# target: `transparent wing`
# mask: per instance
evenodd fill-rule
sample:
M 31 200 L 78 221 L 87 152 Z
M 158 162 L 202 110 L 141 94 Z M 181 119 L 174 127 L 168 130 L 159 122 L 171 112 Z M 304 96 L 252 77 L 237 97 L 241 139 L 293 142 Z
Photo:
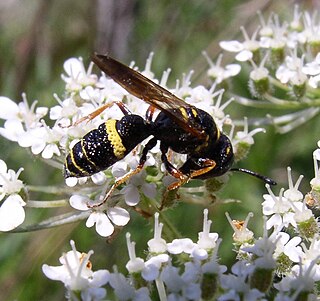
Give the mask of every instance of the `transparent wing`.
M 151 80 L 144 76 L 140 73 L 127 66 L 108 56 L 97 54 L 92 55 L 92 61 L 107 75 L 115 81 L 131 94 L 143 100 L 158 109 L 162 111 L 177 124 L 186 131 L 200 138 L 200 139 L 205 137 L 205 133 L 199 124 L 186 117 L 179 108 L 195 108 Z

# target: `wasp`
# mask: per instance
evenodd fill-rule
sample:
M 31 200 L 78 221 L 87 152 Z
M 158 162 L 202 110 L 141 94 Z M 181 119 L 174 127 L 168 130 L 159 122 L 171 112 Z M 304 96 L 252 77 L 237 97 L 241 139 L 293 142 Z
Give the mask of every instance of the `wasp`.
M 99 125 L 99 127 L 87 133 L 79 142 L 75 144 L 66 158 L 64 169 L 65 177 L 80 177 L 89 176 L 106 169 L 129 154 L 136 146 L 148 137 L 153 136 L 144 147 L 137 167 L 122 177 L 117 179 L 106 195 L 103 202 L 99 206 L 107 200 L 117 186 L 123 183 L 133 175 L 141 171 L 147 159 L 148 152 L 160 141 L 161 158 L 166 170 L 177 180 L 167 188 L 172 191 L 192 179 L 206 179 L 223 175 L 230 170 L 245 172 L 261 179 L 272 186 L 276 184 L 272 179 L 247 169 L 233 168 L 234 156 L 232 145 L 230 140 L 218 127 L 210 114 L 186 102 L 138 72 L 106 55 L 94 54 L 92 60 L 104 73 L 125 89 L 128 93 L 141 99 L 150 105 L 144 118 L 135 114 L 131 114 L 122 102 L 114 102 L 103 106 L 87 116 L 80 119 L 77 123 L 95 118 L 104 110 L 114 104 L 118 105 L 124 115 L 120 120 L 111 119 Z M 169 150 L 186 155 L 186 160 L 181 167 L 175 167 L 168 159 L 167 154 Z M 154 121 L 153 115 L 156 109 L 160 111 Z

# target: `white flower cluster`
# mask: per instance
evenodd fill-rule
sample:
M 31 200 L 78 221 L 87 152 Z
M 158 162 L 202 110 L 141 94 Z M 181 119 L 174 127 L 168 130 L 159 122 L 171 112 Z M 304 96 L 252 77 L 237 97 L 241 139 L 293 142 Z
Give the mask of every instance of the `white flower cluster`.
M 319 34 L 320 24 L 318 12 L 310 13 L 306 11 L 301 13 L 297 4 L 294 9 L 292 20 L 281 22 L 277 14 L 271 14 L 267 21 L 259 14 L 261 24 L 250 37 L 242 26 L 241 30 L 244 37 L 243 41 L 220 41 L 220 47 L 226 51 L 236 53 L 235 59 L 243 64 L 247 61 L 251 68 L 248 78 L 248 83 L 252 96 L 259 99 L 260 105 L 256 100 L 252 100 L 245 97 L 235 97 L 236 101 L 245 105 L 270 108 L 275 107 L 286 110 L 290 109 L 298 110 L 298 113 L 273 118 L 269 117 L 271 122 L 276 126 L 279 132 L 286 133 L 319 113 L 318 93 L 320 86 L 320 38 Z
M 294 185 L 291 175 L 291 169 L 288 167 L 288 180 L 289 186 L 287 190 L 281 189 L 277 198 L 267 184 L 268 194 L 264 195 L 265 200 L 262 204 L 264 227 L 264 232 L 262 237 L 256 239 L 253 232 L 248 229 L 249 219 L 254 215 L 250 212 L 245 221 L 233 221 L 227 213 L 227 217 L 234 231 L 233 237 L 238 259 L 229 272 L 226 266 L 219 263 L 219 246 L 222 240 L 217 233 L 210 232 L 211 222 L 208 218 L 208 210 L 204 209 L 203 230 L 198 233 L 198 239 L 196 243 L 188 238 L 175 239 L 169 242 L 162 238 L 163 224 L 159 222 L 159 212 L 154 215 L 154 237 L 148 241 L 148 247 L 146 259 L 136 256 L 135 243 L 131 241 L 131 236 L 128 232 L 126 236 L 129 259 L 126 265 L 129 276 L 122 275 L 115 267 L 113 272 L 103 271 L 94 272 L 104 276 L 104 280 L 100 279 L 100 284 L 95 294 L 94 277 L 91 270 L 88 278 L 86 271 L 75 273 L 64 267 L 67 260 L 60 261 L 63 265 L 59 267 L 43 266 L 43 271 L 48 278 L 63 281 L 70 295 L 81 292 L 82 300 L 92 300 L 87 295 L 90 286 L 90 293 L 96 296 L 95 300 L 101 300 L 105 297 L 107 290 L 112 290 L 119 300 L 152 300 L 156 293 L 158 299 L 171 301 L 196 300 L 247 300 L 251 301 L 274 300 L 280 301 L 307 300 L 317 300 L 317 285 L 320 280 L 320 241 L 318 223 L 311 210 L 307 208 L 303 194 L 298 190 L 302 175 Z M 84 278 L 81 286 L 75 285 Z M 78 265 L 84 266 L 79 260 Z M 310 182 L 314 182 L 320 179 L 314 179 Z M 104 294 L 99 294 L 103 288 Z M 319 149 L 314 152 L 319 154 Z M 106 284 L 105 288 L 100 287 Z
M 318 32 L 319 28 L 319 21 L 316 14 L 311 15 L 309 12 L 299 12 L 299 7 L 295 5 L 295 10 L 292 21 L 281 24 L 279 18 L 276 14 L 272 14 L 267 22 L 260 15 L 261 26 L 254 32 L 251 39 L 243 27 L 240 27 L 244 37 L 244 42 L 235 41 L 223 41 L 219 44 L 224 50 L 237 53 L 236 60 L 242 62 L 251 61 L 255 71 L 251 76 L 255 79 L 261 79 L 270 73 L 264 66 L 266 59 L 261 59 L 269 56 L 269 61 L 278 63 L 274 67 L 277 67 L 275 75 L 278 80 L 283 84 L 301 85 L 307 82 L 312 88 L 317 88 L 320 77 L 319 61 L 320 59 L 317 46 L 320 41 Z M 258 67 L 256 62 L 264 62 Z M 259 70 L 260 77 L 257 75 Z M 279 62 L 281 65 L 278 67 Z
M 129 94 L 115 82 L 103 74 L 99 76 L 92 73 L 92 62 L 86 70 L 81 58 L 70 58 L 64 64 L 65 73 L 61 76 L 66 84 L 64 98 L 60 99 L 55 93 L 54 97 L 58 104 L 51 107 L 37 107 L 38 101 L 34 101 L 30 107 L 24 93 L 22 102 L 17 104 L 12 100 L 4 96 L 0 96 L 0 118 L 4 120 L 4 124 L 0 129 L 0 134 L 7 139 L 16 142 L 19 146 L 30 149 L 35 156 L 41 156 L 49 165 L 62 170 L 65 158 L 75 144 L 87 133 L 109 119 L 121 119 L 124 115 L 116 105 L 112 105 L 91 120 L 85 120 L 91 113 L 105 105 L 119 101 L 123 102 L 130 112 L 144 117 L 149 105 L 143 101 Z M 161 163 L 159 145 L 155 146 L 149 153 L 145 167 L 152 166 L 153 170 L 152 176 L 145 169 L 141 172 L 132 176 L 126 183 L 125 187 L 120 186 L 113 198 L 103 206 L 94 206 L 102 201 L 115 179 L 123 176 L 131 170 L 135 169 L 139 162 L 139 154 L 146 140 L 122 160 L 117 162 L 110 168 L 95 174 L 90 177 L 79 178 L 71 177 L 65 180 L 66 185 L 71 188 L 68 193 L 76 186 L 76 192 L 70 194 L 69 203 L 72 208 L 86 213 L 83 218 L 88 217 L 86 224 L 89 228 L 95 225 L 97 233 L 105 237 L 112 235 L 116 227 L 122 227 L 128 223 L 130 218 L 128 208 L 137 206 L 141 196 L 154 200 L 157 196 L 157 190 L 171 181 L 165 177 L 162 182 L 164 168 Z M 230 117 L 223 112 L 233 99 L 223 102 L 223 90 L 214 91 L 216 84 L 237 73 L 238 67 L 232 66 L 225 73 L 220 69 L 218 78 L 211 88 L 201 86 L 191 87 L 191 73 L 183 78 L 182 82 L 177 81 L 176 87 L 170 91 L 187 102 L 207 112 L 213 116 L 217 125 L 221 130 L 227 125 L 229 129 L 230 136 L 235 148 L 235 153 L 244 153 L 236 158 L 243 158 L 253 143 L 252 136 L 263 129 L 257 129 L 249 132 L 246 124 L 244 131 L 235 132 L 235 128 Z M 7 214 L 6 208 L 14 195 L 10 196 L 7 203 L 3 203 L 0 212 L 5 212 L 6 219 L 1 219 L 1 223 L 9 224 L 0 229 L 4 231 L 12 230 L 23 222 L 24 218 L 23 201 L 19 201 L 19 210 L 15 210 L 16 214 L 21 213 L 18 218 L 13 214 Z M 164 72 L 161 80 L 154 79 L 151 70 L 151 63 L 153 54 L 151 54 L 142 73 L 165 87 L 170 70 Z M 179 167 L 184 161 L 186 156 L 174 154 L 171 161 Z M 6 178 L 6 167 L 0 170 L 2 177 Z M 206 54 L 212 70 L 214 64 Z M 44 206 L 44 202 L 40 205 L 33 203 L 32 207 Z M 220 57 L 215 68 L 220 64 Z M 50 207 L 50 203 L 46 202 L 46 206 Z M 241 151 L 237 152 L 241 144 Z M 154 168 L 160 170 L 155 173 Z M 27 208 L 29 204 L 25 198 Z M 8 223 L 10 219 L 15 220 Z

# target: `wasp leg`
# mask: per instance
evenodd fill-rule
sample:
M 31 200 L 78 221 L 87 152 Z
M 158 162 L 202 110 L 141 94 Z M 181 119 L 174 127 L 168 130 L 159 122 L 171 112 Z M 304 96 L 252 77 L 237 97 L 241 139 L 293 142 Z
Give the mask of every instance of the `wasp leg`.
M 177 188 L 185 183 L 189 180 L 189 177 L 183 173 L 169 162 L 167 157 L 166 154 L 168 151 L 168 147 L 166 146 L 161 145 L 160 147 L 161 153 L 161 159 L 164 164 L 166 169 L 173 177 L 178 179 L 179 181 L 172 184 L 168 186 L 168 190 L 172 190 L 176 188 Z
M 122 102 L 118 101 L 113 101 L 100 107 L 96 110 L 86 116 L 83 117 L 76 121 L 73 125 L 75 126 L 83 122 L 83 121 L 87 121 L 88 122 L 92 120 L 98 116 L 104 111 L 115 104 L 118 106 L 125 116 L 130 114 L 130 112 L 128 109 Z
M 207 173 L 213 169 L 216 165 L 216 162 L 213 160 L 209 159 L 205 159 L 203 162 L 203 167 L 201 169 L 192 171 L 190 175 L 190 178 L 192 178 L 200 176 Z
M 175 182 L 168 186 L 168 190 L 173 190 L 178 188 L 182 185 L 186 183 L 191 179 L 195 177 L 197 177 L 207 173 L 213 169 L 216 165 L 216 162 L 213 160 L 209 159 L 205 159 L 202 163 L 203 163 L 203 167 L 201 167 L 201 169 L 191 171 L 191 173 L 187 175 L 184 174 L 180 171 L 176 169 L 176 171 L 174 173 L 170 173 L 175 177 L 179 179 L 179 181 L 177 182 Z M 177 174 L 176 172 L 177 170 Z
M 156 108 L 150 105 L 147 110 L 145 116 L 146 114 L 146 121 L 150 123 L 152 121 L 154 112 L 155 112 Z
M 125 182 L 134 175 L 139 173 L 142 170 L 145 163 L 147 159 L 147 155 L 150 150 L 155 146 L 157 142 L 157 138 L 151 138 L 145 146 L 142 152 L 142 154 L 138 165 L 135 169 L 130 171 L 121 177 L 117 178 L 112 186 L 105 196 L 102 202 L 97 204 L 92 205 L 88 205 L 89 208 L 94 208 L 99 207 L 105 203 L 112 194 L 117 187 Z

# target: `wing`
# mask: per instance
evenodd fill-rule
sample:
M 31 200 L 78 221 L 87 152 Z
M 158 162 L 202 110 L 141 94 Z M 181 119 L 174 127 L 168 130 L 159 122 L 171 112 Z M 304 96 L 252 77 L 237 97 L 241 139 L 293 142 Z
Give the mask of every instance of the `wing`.
M 140 73 L 127 66 L 108 56 L 97 54 L 93 54 L 92 60 L 104 73 L 110 77 L 131 94 L 143 100 L 158 109 L 162 111 L 177 124 L 186 131 L 202 139 L 206 136 L 203 130 L 199 124 L 184 116 L 178 108 L 195 108 L 194 106 L 187 104 L 187 103 L 159 85 L 155 83 Z

